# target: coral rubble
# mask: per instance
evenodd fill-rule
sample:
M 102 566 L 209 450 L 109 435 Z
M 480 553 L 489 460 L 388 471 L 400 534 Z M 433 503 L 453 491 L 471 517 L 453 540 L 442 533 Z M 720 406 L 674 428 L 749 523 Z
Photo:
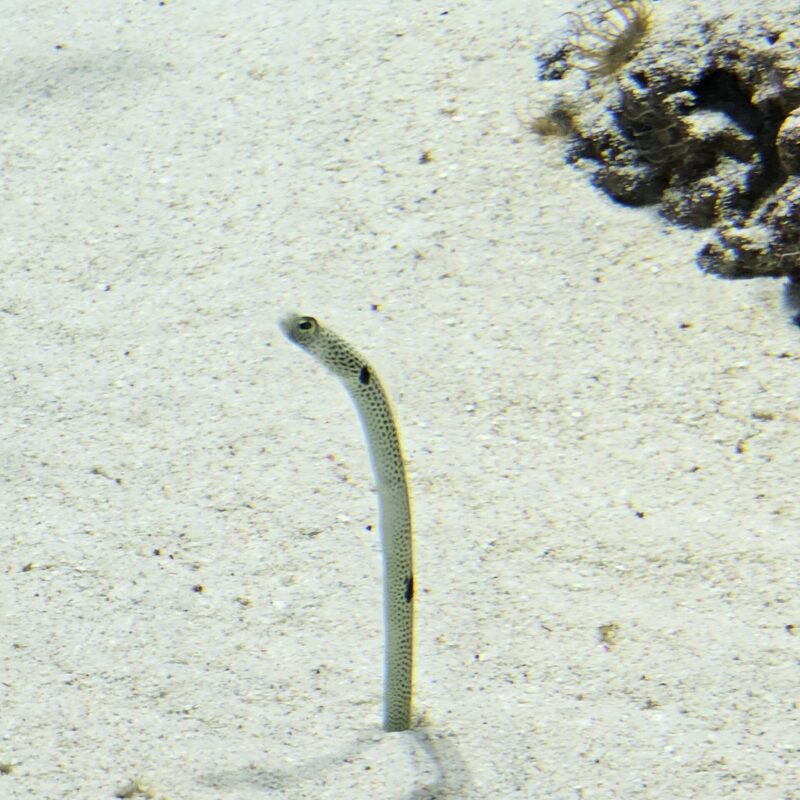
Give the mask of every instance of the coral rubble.
M 685 13 L 686 5 L 659 0 L 648 20 L 647 34 L 613 74 L 594 75 L 584 68 L 569 31 L 540 56 L 542 79 L 565 82 L 547 116 L 568 132 L 568 160 L 588 169 L 595 184 L 617 200 L 632 205 L 657 203 L 665 217 L 676 223 L 715 230 L 713 238 L 698 255 L 702 269 L 727 277 L 785 276 L 800 280 L 800 30 L 794 10 L 772 1 L 726 14 L 709 4 L 696 3 L 691 14 L 670 13 L 670 6 Z

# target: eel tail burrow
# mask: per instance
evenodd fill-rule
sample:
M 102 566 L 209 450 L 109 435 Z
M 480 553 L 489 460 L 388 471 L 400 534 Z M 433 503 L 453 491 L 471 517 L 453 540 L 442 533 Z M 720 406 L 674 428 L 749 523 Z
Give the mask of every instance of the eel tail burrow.
M 384 572 L 385 656 L 384 729 L 388 731 L 402 731 L 410 728 L 413 678 L 413 608 L 414 586 L 411 510 L 402 449 L 392 408 L 378 376 L 370 365 L 350 344 L 309 316 L 290 315 L 279 324 L 290 340 L 308 352 L 342 381 L 353 399 L 363 425 L 377 485 Z

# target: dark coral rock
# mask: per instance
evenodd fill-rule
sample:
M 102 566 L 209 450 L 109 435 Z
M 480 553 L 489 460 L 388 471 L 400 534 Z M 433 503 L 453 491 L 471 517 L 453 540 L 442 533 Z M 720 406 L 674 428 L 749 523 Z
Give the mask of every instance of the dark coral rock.
M 727 14 L 707 10 L 711 5 L 696 3 L 688 16 L 682 3 L 670 14 L 671 0 L 654 1 L 646 35 L 615 74 L 599 76 L 581 65 L 580 57 L 570 58 L 570 30 L 565 30 L 563 42 L 551 43 L 551 53 L 543 73 L 564 83 L 560 106 L 570 108 L 568 159 L 590 172 L 592 182 L 620 202 L 632 205 L 656 203 L 667 218 L 678 224 L 715 229 L 715 237 L 699 254 L 701 268 L 728 277 L 799 275 L 800 263 L 800 32 L 796 12 L 773 0 L 764 0 L 758 7 Z

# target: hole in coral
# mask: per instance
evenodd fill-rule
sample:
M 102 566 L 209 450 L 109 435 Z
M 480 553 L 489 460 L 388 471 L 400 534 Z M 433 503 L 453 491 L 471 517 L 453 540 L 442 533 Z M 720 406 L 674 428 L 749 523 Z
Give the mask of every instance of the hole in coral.
M 723 112 L 741 127 L 751 134 L 758 135 L 763 130 L 763 119 L 757 107 L 753 105 L 748 94 L 735 76 L 722 70 L 715 70 L 704 77 L 694 88 L 698 103 L 698 107 Z

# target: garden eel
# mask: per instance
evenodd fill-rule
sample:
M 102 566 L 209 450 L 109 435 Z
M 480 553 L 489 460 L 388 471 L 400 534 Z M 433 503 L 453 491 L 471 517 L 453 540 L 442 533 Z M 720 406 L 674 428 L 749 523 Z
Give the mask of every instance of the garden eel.
M 410 729 L 413 661 L 413 608 L 414 586 L 411 511 L 402 450 L 398 432 L 389 400 L 376 373 L 369 364 L 350 344 L 309 316 L 291 315 L 281 321 L 280 326 L 289 339 L 311 354 L 343 382 L 357 407 L 365 433 L 378 492 L 380 528 L 383 553 L 385 630 L 384 699 L 384 729 L 388 731 L 402 731 Z

